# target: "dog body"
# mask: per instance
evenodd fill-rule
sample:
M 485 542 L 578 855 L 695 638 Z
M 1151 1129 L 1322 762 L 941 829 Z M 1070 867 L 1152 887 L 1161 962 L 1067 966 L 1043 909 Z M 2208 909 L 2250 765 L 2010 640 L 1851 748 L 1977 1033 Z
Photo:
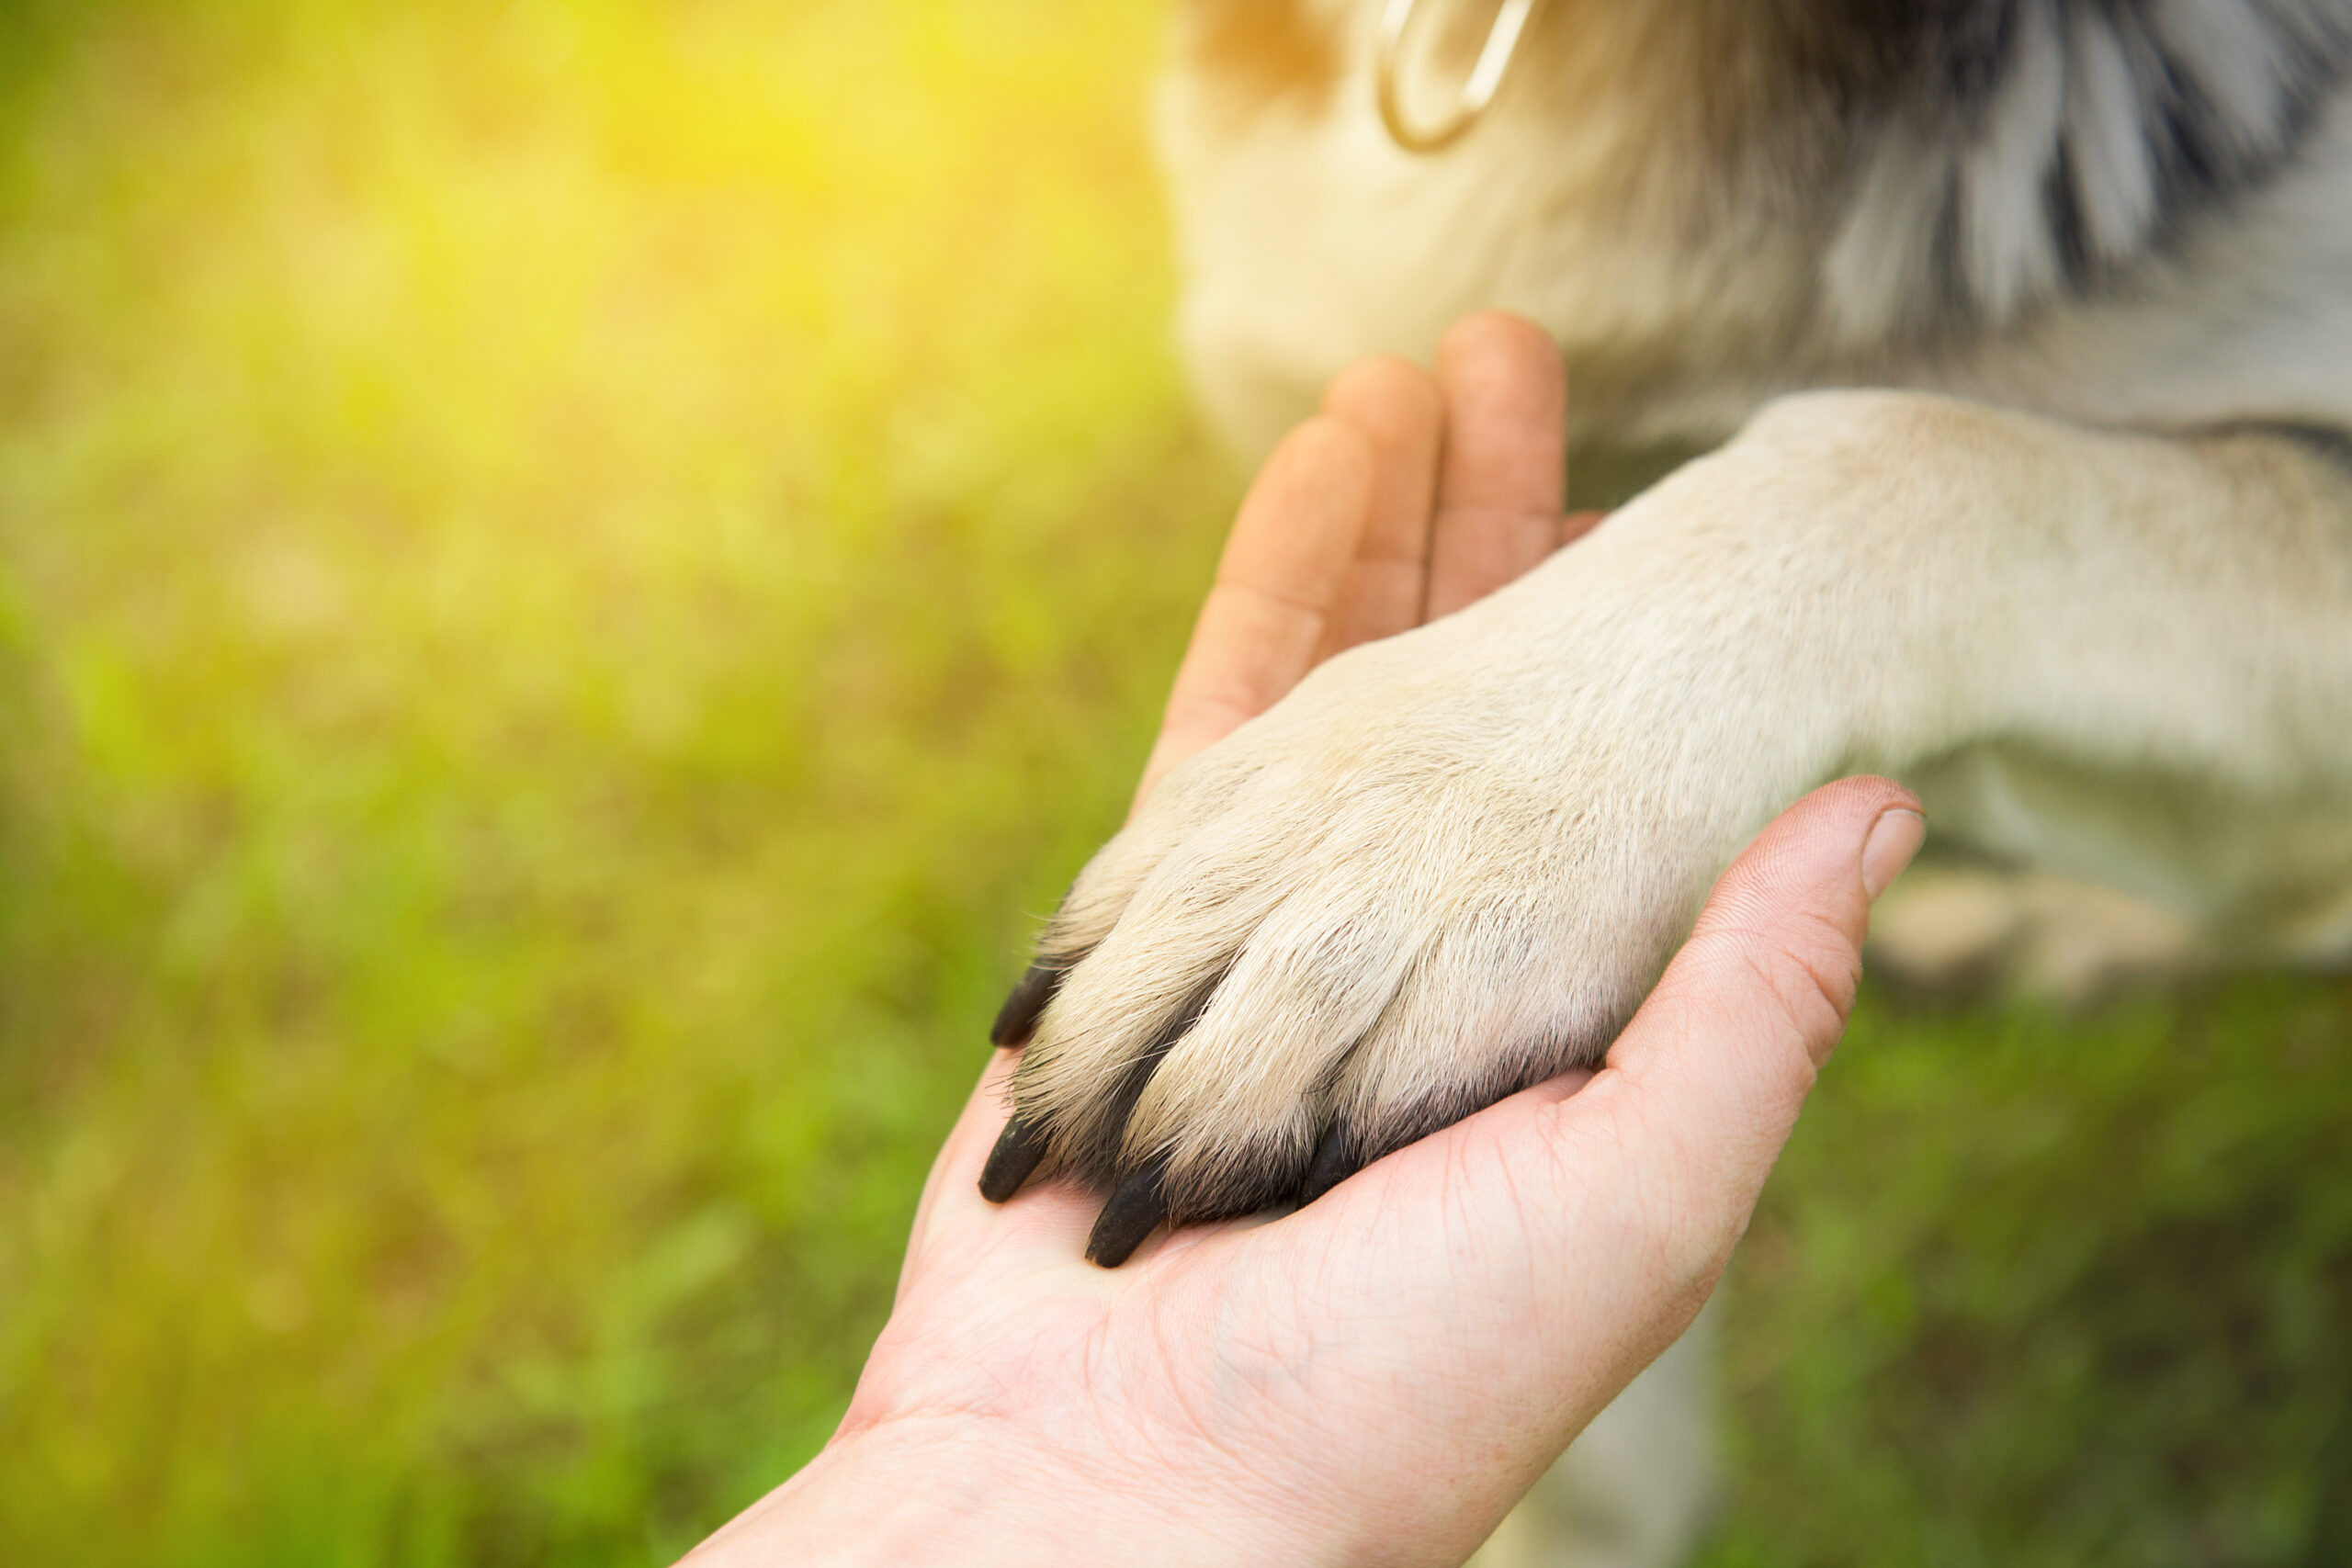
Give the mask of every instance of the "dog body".
M 1445 324 L 1474 309 L 1515 309 L 1553 331 L 1575 374 L 1573 445 L 1720 442 L 1777 394 L 1822 386 L 1916 387 L 2087 423 L 2179 428 L 2263 419 L 2342 424 L 2352 413 L 2352 104 L 2339 89 L 2352 58 L 2352 8 L 2336 0 L 1925 0 L 1910 5 L 1858 0 L 1555 0 L 1533 27 L 1510 94 L 1467 141 L 1432 157 L 1400 151 L 1372 111 L 1373 10 L 1363 0 L 1193 0 L 1159 108 L 1187 282 L 1182 332 L 1208 410 L 1245 448 L 1261 448 L 1308 411 L 1330 374 L 1370 351 L 1426 355 Z M 1473 27 L 1408 56 L 1409 74 L 1455 80 L 1487 18 L 1476 3 L 1435 7 Z
M 1575 447 L 1710 446 L 1529 576 L 1461 614 L 1332 660 L 1272 711 L 1176 772 L 1082 875 L 1041 944 L 1059 985 L 1015 1081 L 1016 1111 L 1065 1169 L 1107 1187 L 1147 1181 L 1179 1219 L 1277 1205 L 1510 1091 L 1601 1054 L 1732 854 L 1804 789 L 1849 771 L 1885 771 L 1919 790 L 1939 829 L 2018 862 L 2125 889 L 2246 955 L 2324 960 L 2352 953 L 2352 0 L 1558 0 L 1539 15 L 1494 110 L 1453 151 L 1402 152 L 1372 111 L 1375 6 L 1365 0 L 1191 0 L 1159 109 L 1187 276 L 1182 331 L 1208 408 L 1242 445 L 1258 447 L 1308 410 L 1326 378 L 1366 353 L 1427 354 L 1449 321 L 1496 305 L 1544 323 L 1568 357 Z M 1704 1448 L 1652 1400 L 1643 1430 L 1664 1432 L 1616 1491 L 1622 1551 L 1559 1560 L 1666 1562 L 1690 1536 Z M 1491 9 L 1468 5 L 1407 54 L 1406 96 L 1442 97 L 1475 56 Z

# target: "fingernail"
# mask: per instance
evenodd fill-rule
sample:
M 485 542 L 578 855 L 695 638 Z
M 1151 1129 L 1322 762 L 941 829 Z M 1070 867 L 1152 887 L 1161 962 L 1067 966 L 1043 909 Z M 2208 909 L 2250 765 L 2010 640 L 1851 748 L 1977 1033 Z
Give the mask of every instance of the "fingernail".
M 1861 876 L 1867 896 L 1874 902 L 1910 863 L 1924 840 L 1927 823 L 1917 810 L 1894 807 L 1883 812 L 1872 827 L 1861 853 Z

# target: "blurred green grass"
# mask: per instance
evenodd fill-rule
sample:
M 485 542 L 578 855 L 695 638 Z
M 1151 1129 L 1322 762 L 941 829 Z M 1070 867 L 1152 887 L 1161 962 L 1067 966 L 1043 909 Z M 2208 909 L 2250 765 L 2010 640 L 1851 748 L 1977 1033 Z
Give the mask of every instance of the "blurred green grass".
M 985 1051 L 979 1034 L 1035 917 L 1119 814 L 1236 485 L 1195 432 L 1165 344 L 1172 279 L 1140 121 L 1161 19 L 1153 4 L 550 1 L 17 3 L 0 28 L 0 1557 L 72 1564 L 652 1562 L 673 1553 L 805 1459 L 836 1418 L 887 1300 L 916 1184 Z M 2262 978 L 2073 1021 L 2022 1009 L 1919 1010 L 1872 998 L 1773 1189 L 1740 1269 L 1731 1341 L 1736 1503 L 1712 1555 L 1725 1563 L 2352 1562 L 2347 987 Z

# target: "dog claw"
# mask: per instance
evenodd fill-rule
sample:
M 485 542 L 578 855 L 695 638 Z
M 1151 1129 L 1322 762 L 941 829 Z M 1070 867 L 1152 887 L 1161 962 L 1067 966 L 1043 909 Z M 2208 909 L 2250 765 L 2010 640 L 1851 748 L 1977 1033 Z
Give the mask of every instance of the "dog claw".
M 1335 1120 L 1320 1137 L 1296 1200 L 1302 1207 L 1316 1201 L 1354 1173 L 1358 1167 L 1354 1140 L 1344 1120 Z
M 1133 1172 L 1122 1181 L 1100 1213 L 1087 1244 L 1087 1259 L 1107 1269 L 1120 1267 L 1169 1214 L 1169 1207 L 1161 1188 L 1159 1172 L 1155 1168 Z
M 1040 959 L 1033 963 L 1013 987 L 994 1021 L 989 1035 L 992 1043 L 1002 1048 L 1023 1044 L 1035 1031 L 1037 1020 L 1071 965 L 1065 962 Z
M 1046 1152 L 1046 1141 L 1016 1115 L 1008 1122 L 986 1161 L 978 1184 L 982 1196 L 993 1203 L 1002 1203 L 1015 1195 L 1037 1167 Z

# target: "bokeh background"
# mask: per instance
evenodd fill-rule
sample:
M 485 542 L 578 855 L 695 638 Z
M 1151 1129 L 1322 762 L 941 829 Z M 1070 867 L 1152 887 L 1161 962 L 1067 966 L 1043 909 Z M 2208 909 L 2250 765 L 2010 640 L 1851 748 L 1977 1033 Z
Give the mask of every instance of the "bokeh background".
M 0 4 L 0 1560 L 136 1565 L 660 1563 L 788 1472 L 824 1439 L 884 1311 L 921 1173 L 985 1055 L 982 1030 L 1036 919 L 1119 813 L 1238 483 L 1196 428 L 1167 344 L 1173 280 L 1142 114 L 1165 17 L 1152 0 L 703 0 L 663 6 L 608 0 L 6 0 Z M 2271 976 L 2117 998 L 2088 1013 L 1868 996 L 1739 1259 L 1725 1348 L 1732 1500 L 1709 1561 L 1729 1565 L 2352 1562 L 2352 986 Z

